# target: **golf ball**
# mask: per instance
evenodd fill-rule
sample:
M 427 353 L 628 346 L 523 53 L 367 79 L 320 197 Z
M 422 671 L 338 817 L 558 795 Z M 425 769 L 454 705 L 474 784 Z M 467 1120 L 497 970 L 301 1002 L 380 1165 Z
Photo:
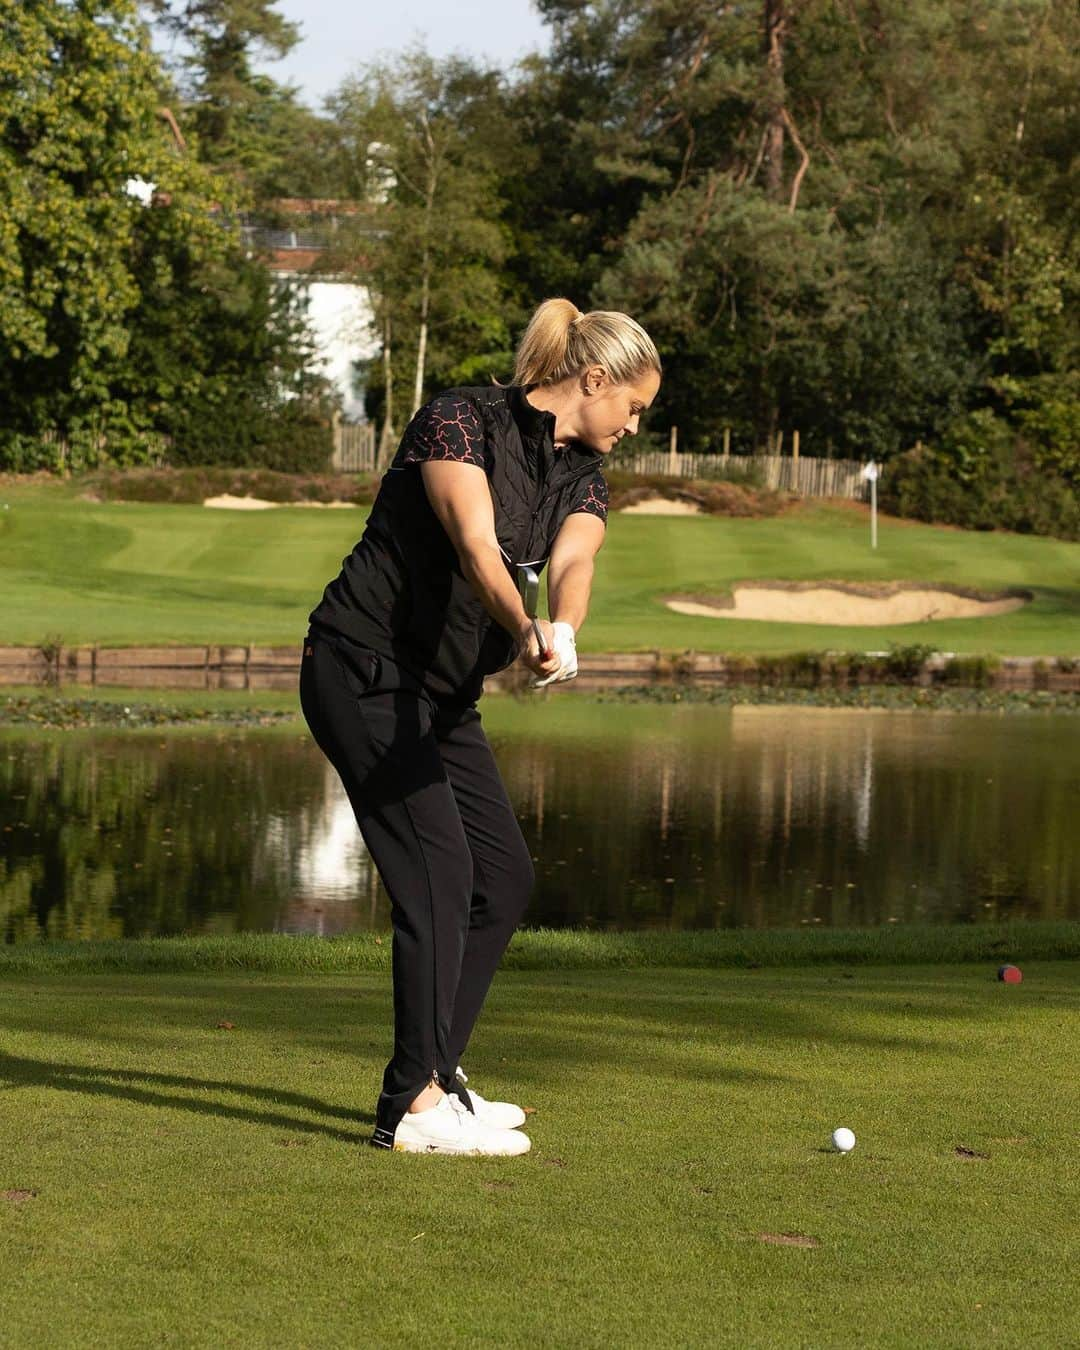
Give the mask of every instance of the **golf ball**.
M 835 1149 L 840 1152 L 845 1153 L 853 1149 L 856 1141 L 854 1132 L 850 1129 L 845 1127 L 840 1127 L 833 1131 L 832 1142 Z

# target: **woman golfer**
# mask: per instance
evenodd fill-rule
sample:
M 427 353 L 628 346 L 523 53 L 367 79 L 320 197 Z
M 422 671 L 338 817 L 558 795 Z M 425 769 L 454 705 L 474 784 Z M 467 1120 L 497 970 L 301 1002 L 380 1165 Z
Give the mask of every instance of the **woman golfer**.
M 385 1070 L 372 1144 L 401 1151 L 497 1155 L 525 1153 L 530 1147 L 520 1107 L 486 1100 L 464 1085 L 460 1062 L 504 949 L 525 911 L 535 879 L 529 855 L 475 707 L 485 678 L 519 656 L 542 684 L 576 675 L 575 635 L 587 615 L 594 559 L 605 534 L 607 491 L 600 465 L 625 434 L 633 434 L 660 387 L 660 363 L 655 346 L 637 322 L 618 312 L 581 313 L 567 300 L 553 298 L 537 309 L 517 351 L 513 386 L 459 389 L 442 394 L 416 413 L 382 482 L 363 535 L 311 615 L 300 680 L 301 705 L 313 736 L 342 779 L 366 844 L 392 901 L 395 1050 Z M 515 581 L 515 567 L 547 563 L 550 619 L 540 623 L 542 650 Z

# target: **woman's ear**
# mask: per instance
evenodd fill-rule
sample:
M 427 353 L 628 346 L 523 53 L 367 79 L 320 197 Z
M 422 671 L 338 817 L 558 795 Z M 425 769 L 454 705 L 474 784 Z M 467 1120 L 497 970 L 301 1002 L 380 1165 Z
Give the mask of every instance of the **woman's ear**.
M 594 366 L 586 369 L 582 378 L 582 385 L 583 391 L 586 395 L 599 393 L 607 382 L 607 372 L 603 366 Z

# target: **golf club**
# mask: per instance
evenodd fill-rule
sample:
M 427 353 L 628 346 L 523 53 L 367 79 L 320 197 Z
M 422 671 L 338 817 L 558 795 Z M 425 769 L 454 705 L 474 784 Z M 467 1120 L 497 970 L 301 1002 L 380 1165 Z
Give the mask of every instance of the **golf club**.
M 537 616 L 539 589 L 539 576 L 531 566 L 524 564 L 515 564 L 517 583 L 526 614 L 532 621 L 533 629 L 538 645 L 538 651 L 544 659 L 550 658 L 551 652 L 546 643 Z

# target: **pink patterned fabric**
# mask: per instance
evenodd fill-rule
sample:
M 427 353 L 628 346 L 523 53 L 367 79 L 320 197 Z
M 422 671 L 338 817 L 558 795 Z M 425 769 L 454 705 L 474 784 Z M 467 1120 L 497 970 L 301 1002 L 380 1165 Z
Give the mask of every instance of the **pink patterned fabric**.
M 486 469 L 486 452 L 482 423 L 474 407 L 465 400 L 447 396 L 436 399 L 419 411 L 408 428 L 400 461 L 401 465 L 434 461 L 449 461 L 470 464 Z

